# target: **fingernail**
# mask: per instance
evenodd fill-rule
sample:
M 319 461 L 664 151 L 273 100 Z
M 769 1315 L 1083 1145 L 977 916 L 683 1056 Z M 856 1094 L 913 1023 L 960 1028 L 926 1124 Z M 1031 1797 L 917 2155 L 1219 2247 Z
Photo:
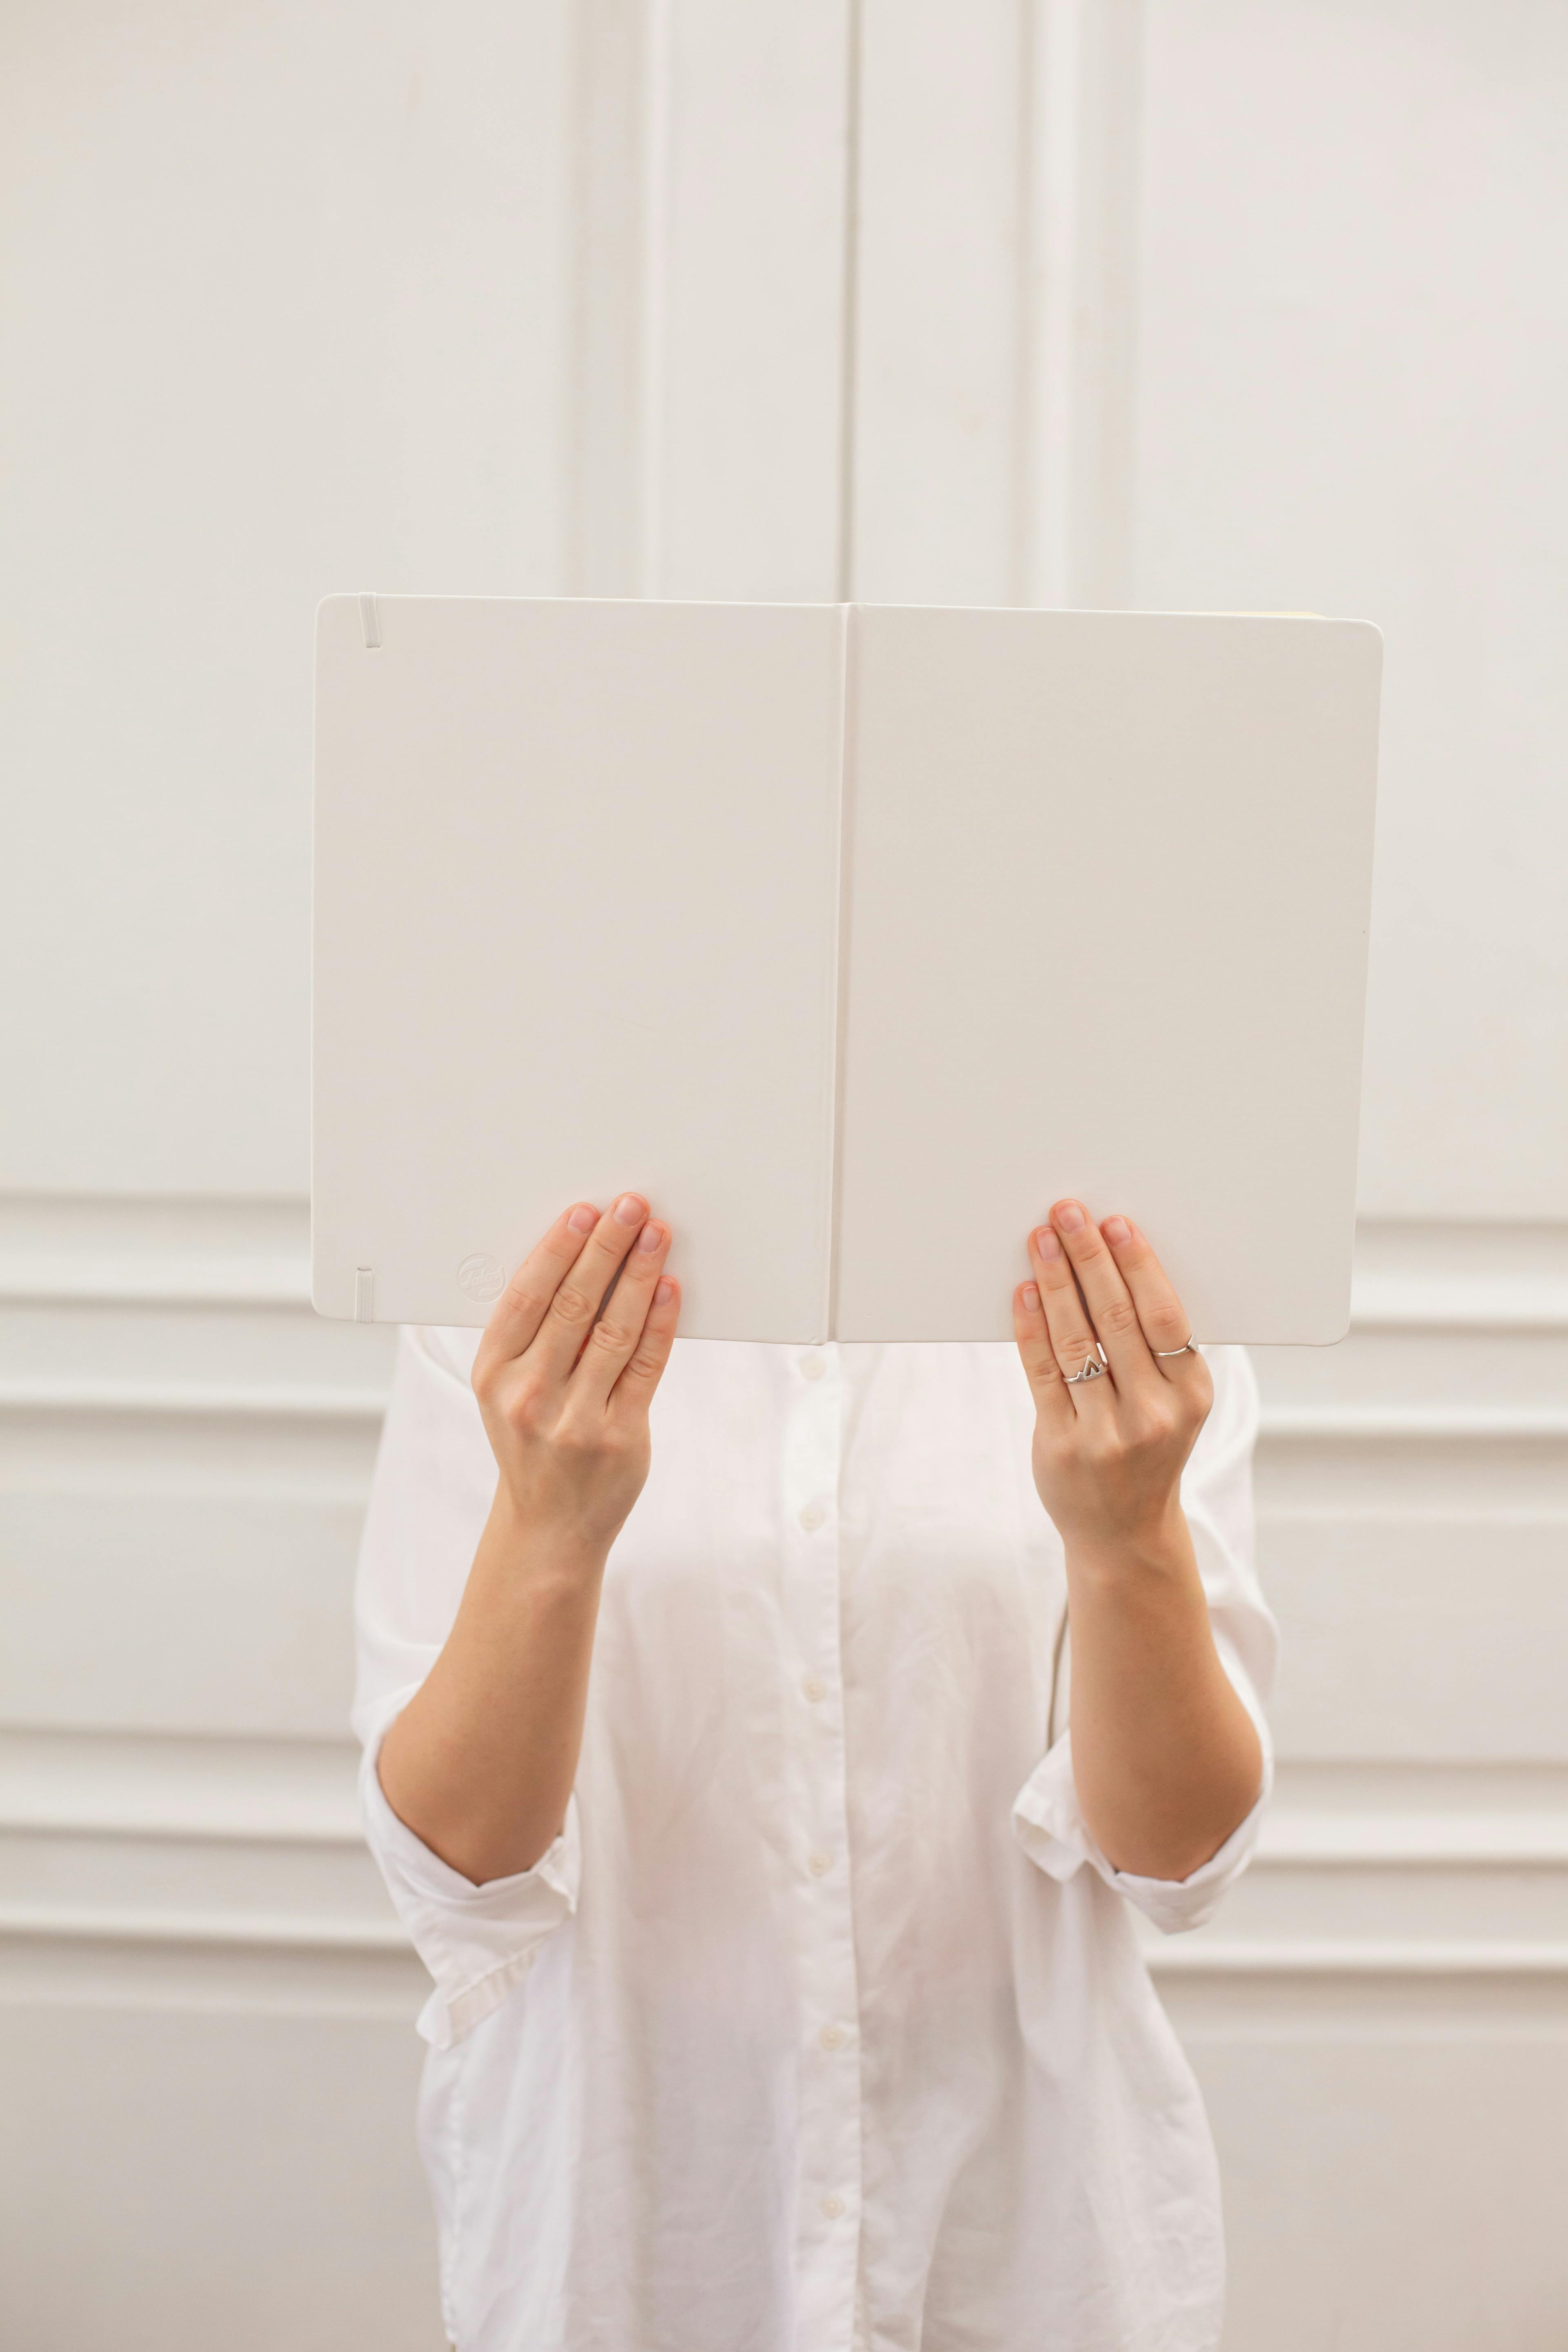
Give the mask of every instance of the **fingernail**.
M 613 1213 L 616 1220 L 625 1225 L 633 1226 L 640 1224 L 647 1214 L 647 1204 L 640 1197 L 634 1194 L 626 1194 L 616 1202 Z
M 1040 1296 L 1037 1285 L 1033 1282 L 1027 1282 L 1022 1287 L 1022 1302 L 1026 1311 L 1032 1312 L 1038 1309 L 1040 1303 Z
M 592 1230 L 598 1221 L 598 1212 L 591 1205 L 582 1204 L 573 1210 L 568 1220 L 570 1229 L 579 1234 L 584 1234 Z
M 663 1227 L 657 1222 L 650 1220 L 644 1227 L 637 1244 L 637 1252 L 651 1254 L 658 1249 L 664 1238 Z
M 1131 1229 L 1126 1220 L 1119 1216 L 1111 1216 L 1104 1221 L 1100 1229 L 1107 1241 L 1114 1247 L 1122 1246 L 1131 1240 Z
M 1042 1261 L 1048 1264 L 1056 1261 L 1061 1255 L 1061 1245 L 1057 1234 L 1050 1225 L 1046 1225 L 1038 1229 L 1034 1238 L 1037 1252 Z
M 1077 1203 L 1069 1201 L 1058 1204 L 1053 1213 L 1056 1223 L 1063 1233 L 1076 1233 L 1084 1225 L 1084 1212 Z
M 655 1303 L 660 1305 L 667 1304 L 674 1293 L 675 1286 L 672 1280 L 667 1277 L 660 1277 L 656 1288 L 654 1296 Z

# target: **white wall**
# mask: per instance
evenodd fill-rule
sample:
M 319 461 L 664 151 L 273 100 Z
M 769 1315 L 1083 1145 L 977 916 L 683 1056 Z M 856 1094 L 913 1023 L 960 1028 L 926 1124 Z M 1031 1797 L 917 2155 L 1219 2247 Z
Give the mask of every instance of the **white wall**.
M 313 1321 L 304 1277 L 310 625 L 316 595 L 341 586 L 1299 607 L 1369 614 L 1385 629 L 1387 679 L 1356 1331 L 1337 1351 L 1268 1356 L 1259 1485 L 1265 1573 L 1286 1630 L 1279 1798 L 1265 1855 L 1212 1927 L 1152 1956 L 1207 2089 L 1226 2164 L 1237 2352 L 1548 2352 L 1568 2334 L 1560 2199 L 1568 2140 L 1568 1239 L 1562 1036 L 1568 387 L 1567 18 L 1547 0 L 532 0 L 465 9 L 16 0 L 3 30 L 5 714 L 13 854 L 0 871 L 0 949 L 12 1018 L 0 1048 L 0 2299 L 30 2352 L 433 2347 L 430 2234 L 409 2131 L 418 1980 L 353 1832 L 347 1583 L 390 1335 Z

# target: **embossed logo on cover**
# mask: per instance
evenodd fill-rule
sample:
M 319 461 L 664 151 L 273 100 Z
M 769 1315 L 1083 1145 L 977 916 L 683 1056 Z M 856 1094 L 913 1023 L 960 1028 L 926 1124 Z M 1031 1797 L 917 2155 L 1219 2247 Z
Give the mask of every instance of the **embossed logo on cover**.
M 457 1277 L 459 1287 L 470 1298 L 480 1304 L 491 1304 L 500 1294 L 506 1279 L 506 1269 L 500 1260 L 487 1253 L 478 1252 L 466 1256 L 458 1267 Z

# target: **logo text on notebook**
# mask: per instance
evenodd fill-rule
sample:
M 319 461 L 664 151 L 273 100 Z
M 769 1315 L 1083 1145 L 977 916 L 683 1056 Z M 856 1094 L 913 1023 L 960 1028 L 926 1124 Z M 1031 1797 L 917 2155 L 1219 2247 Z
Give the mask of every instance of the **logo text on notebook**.
M 465 1257 L 458 1268 L 457 1280 L 464 1294 L 478 1303 L 489 1304 L 499 1297 L 506 1279 L 506 1268 L 499 1259 L 484 1252 L 476 1252 Z

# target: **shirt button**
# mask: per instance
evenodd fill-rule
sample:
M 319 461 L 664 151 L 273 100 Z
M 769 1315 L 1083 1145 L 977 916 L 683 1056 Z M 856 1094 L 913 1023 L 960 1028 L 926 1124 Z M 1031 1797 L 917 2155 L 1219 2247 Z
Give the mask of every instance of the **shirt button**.
M 841 2216 L 845 2210 L 844 2200 L 837 2195 L 830 2192 L 821 2200 L 821 2210 L 824 2215 L 830 2220 L 834 2220 Z
M 810 1855 L 807 1867 L 812 1874 L 819 1877 L 828 1873 L 832 1866 L 831 1857 L 826 1853 L 818 1852 Z
M 807 1700 L 815 1703 L 823 1699 L 826 1694 L 826 1685 L 816 1675 L 807 1675 L 804 1680 L 802 1685 L 803 1694 Z
M 840 2047 L 846 2039 L 844 2028 L 836 2023 L 828 2023 L 821 2029 L 818 2037 L 820 2046 L 826 2051 L 834 2051 Z
M 826 1367 L 824 1361 L 820 1357 L 813 1356 L 801 1360 L 800 1368 L 803 1377 L 809 1381 L 816 1381 L 824 1376 Z
M 813 1532 L 822 1525 L 826 1515 L 822 1507 L 818 1504 L 814 1503 L 806 1506 L 799 1512 L 799 1524 L 807 1532 Z

